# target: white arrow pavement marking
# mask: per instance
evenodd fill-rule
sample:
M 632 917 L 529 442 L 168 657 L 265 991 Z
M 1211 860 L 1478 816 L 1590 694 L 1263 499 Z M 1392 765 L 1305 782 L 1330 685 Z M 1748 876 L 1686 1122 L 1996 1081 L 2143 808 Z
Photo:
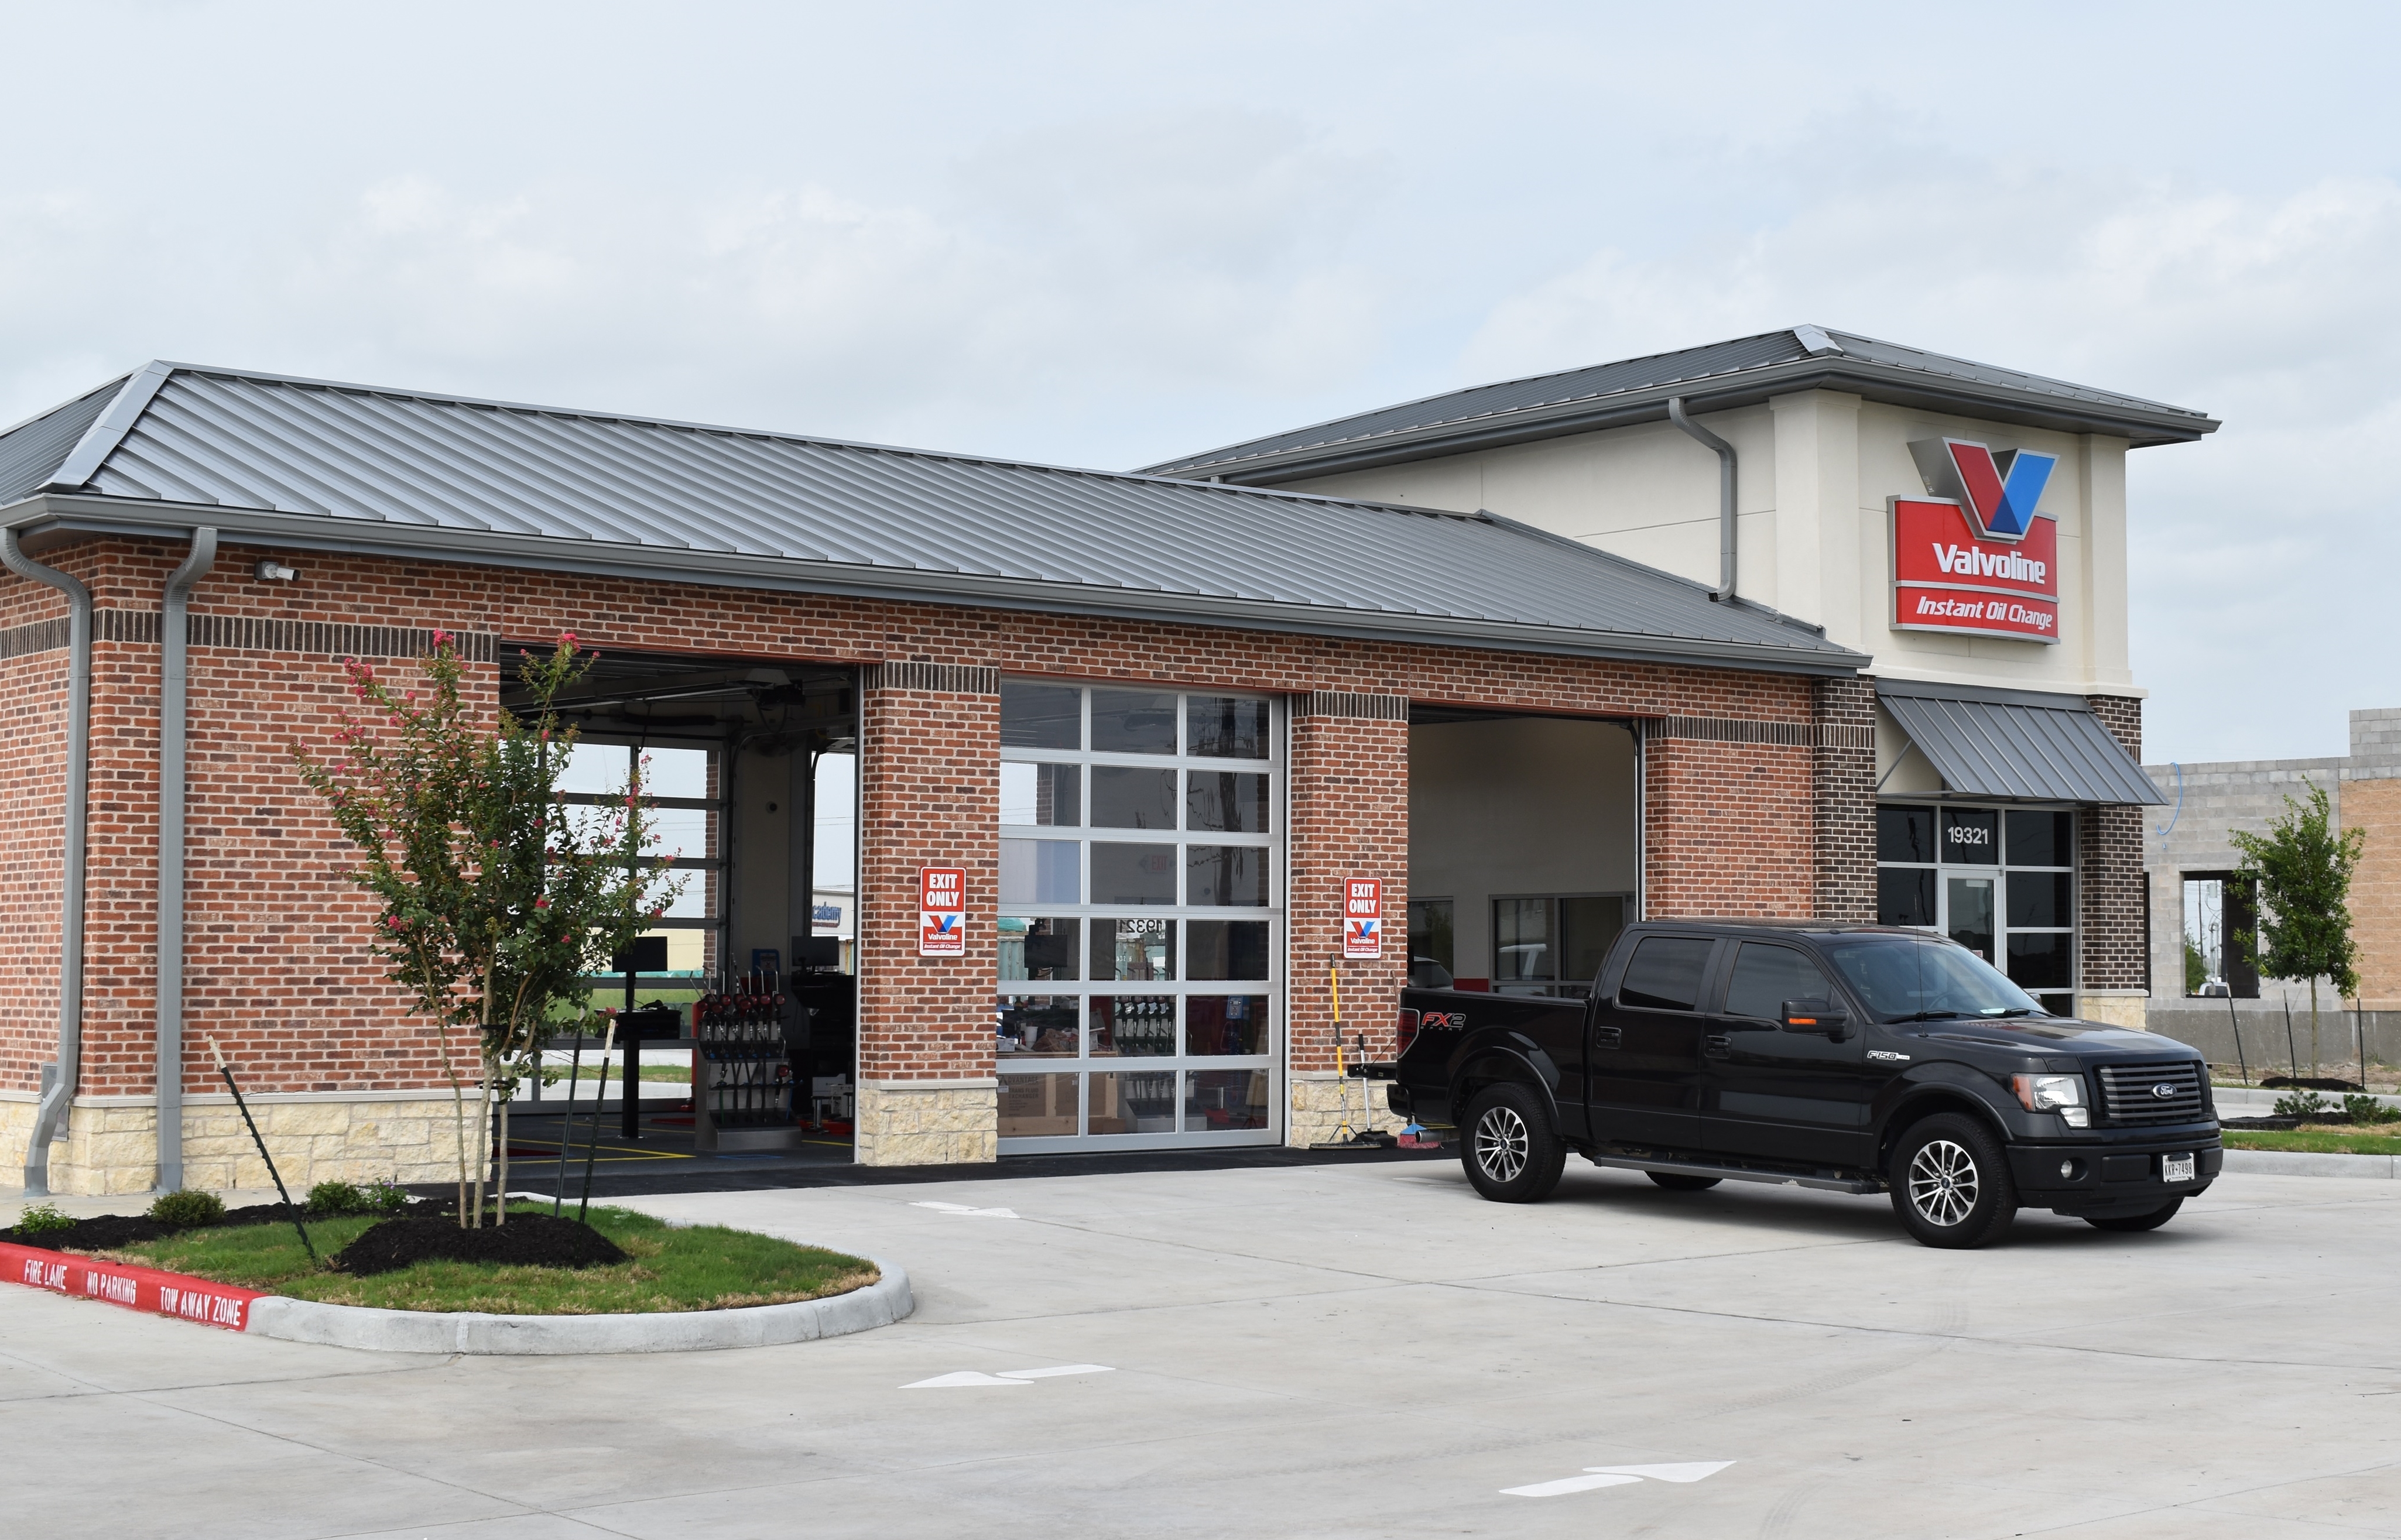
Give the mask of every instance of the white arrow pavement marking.
M 1697 1462 L 1681 1464 L 1639 1465 L 1586 1468 L 1589 1472 L 1626 1475 L 1677 1483 L 1687 1483 L 1699 1481 L 1731 1465 L 1735 1462 Z
M 1634 1476 L 1609 1474 L 1594 1474 L 1502 1490 L 1502 1494 L 1534 1497 L 1544 1497 L 1593 1490 L 1610 1486 L 1639 1483 L 1641 1479 Z
M 1545 1497 L 1638 1482 L 1646 1479 L 1676 1483 L 1697 1482 L 1729 1466 L 1735 1462 L 1695 1462 L 1688 1463 L 1586 1467 L 1587 1475 L 1502 1490 L 1502 1494 L 1538 1497 Z
M 1012 1209 L 1005 1207 L 980 1207 L 938 1201 L 918 1201 L 911 1206 L 925 1207 L 940 1212 L 956 1215 L 1014 1219 L 1019 1217 Z
M 1027 1384 L 1036 1380 L 1053 1377 L 1115 1371 L 1110 1366 L 1077 1364 L 987 1374 L 978 1371 L 962 1371 L 942 1375 L 904 1385 L 901 1389 L 987 1387 Z

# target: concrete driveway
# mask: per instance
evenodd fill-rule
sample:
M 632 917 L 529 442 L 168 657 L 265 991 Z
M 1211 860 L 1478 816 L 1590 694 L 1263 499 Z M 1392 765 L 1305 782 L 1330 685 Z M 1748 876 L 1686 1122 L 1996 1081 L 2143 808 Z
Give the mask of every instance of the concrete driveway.
M 2401 1326 L 2394 1312 L 2401 1182 L 2231 1176 L 2162 1232 L 2128 1237 L 2029 1214 L 2000 1248 L 1962 1256 L 1908 1244 L 1882 1201 L 1734 1186 L 1686 1195 L 1572 1164 L 1557 1199 L 1533 1209 L 1482 1204 L 1449 1161 L 693 1195 L 638 1200 L 656 1213 L 741 1224 L 897 1259 L 912 1271 L 919 1312 L 902 1326 L 816 1344 L 674 1357 L 408 1360 L 250 1339 L 13 1288 L 0 1288 L 0 1448 L 7 1451 L 7 1532 L 22 1535 L 586 1537 L 1530 1535 L 2281 1537 L 2401 1533 Z

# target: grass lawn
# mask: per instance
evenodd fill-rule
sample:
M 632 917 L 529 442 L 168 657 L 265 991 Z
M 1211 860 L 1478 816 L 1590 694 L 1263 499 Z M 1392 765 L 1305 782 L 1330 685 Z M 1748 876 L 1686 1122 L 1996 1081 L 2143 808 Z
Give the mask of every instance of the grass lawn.
M 2389 1155 L 2401 1155 L 2401 1136 L 2367 1133 L 2348 1126 L 2306 1125 L 2296 1131 L 2224 1132 L 2224 1147 L 2233 1149 Z
M 576 1315 L 721 1309 L 803 1301 L 847 1292 L 877 1280 L 873 1264 L 858 1258 L 721 1227 L 671 1228 L 656 1218 L 618 1208 L 594 1207 L 588 1220 L 630 1256 L 626 1263 L 575 1270 L 442 1261 L 421 1262 L 398 1272 L 361 1277 L 313 1268 L 290 1225 L 281 1223 L 190 1231 L 106 1254 L 113 1259 L 322 1302 L 406 1310 Z M 356 1217 L 309 1221 L 309 1231 L 321 1257 L 337 1252 L 377 1220 Z M 548 1206 L 514 1205 L 511 1212 L 548 1213 Z

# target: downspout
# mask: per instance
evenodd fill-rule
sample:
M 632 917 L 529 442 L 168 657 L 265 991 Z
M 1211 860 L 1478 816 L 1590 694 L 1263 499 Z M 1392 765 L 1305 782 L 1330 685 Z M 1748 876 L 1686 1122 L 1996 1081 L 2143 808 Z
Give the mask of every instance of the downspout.
M 1717 602 L 1733 603 L 1736 593 L 1736 497 L 1737 472 L 1736 450 L 1728 442 L 1692 420 L 1685 411 L 1682 398 L 1671 398 L 1667 404 L 1670 420 L 1679 429 L 1714 451 L 1720 458 L 1720 508 L 1721 571 L 1719 583 L 1711 597 Z
M 0 528 L 0 562 L 18 576 L 55 588 L 66 595 L 70 607 L 70 662 L 65 794 L 63 802 L 58 1049 L 55 1078 L 43 1088 L 23 1168 L 23 1192 L 30 1197 L 47 1195 L 49 1144 L 66 1131 L 66 1115 L 79 1080 L 80 1020 L 83 990 L 86 824 L 89 756 L 89 698 L 92 665 L 92 606 L 89 588 L 74 576 L 34 562 L 22 553 L 15 528 Z
M 191 589 L 213 568 L 218 535 L 213 527 L 195 528 L 188 555 L 166 580 L 162 603 L 156 1024 L 156 1085 L 158 1191 L 174 1192 L 183 1187 L 182 1106 L 183 1074 L 187 700 L 187 606 Z

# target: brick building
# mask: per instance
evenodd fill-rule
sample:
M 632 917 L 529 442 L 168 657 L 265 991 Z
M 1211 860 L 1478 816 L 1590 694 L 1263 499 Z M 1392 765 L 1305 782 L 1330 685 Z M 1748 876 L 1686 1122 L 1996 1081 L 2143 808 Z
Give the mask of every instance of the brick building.
M 2051 645 L 1935 634 L 1973 684 L 1881 663 L 1898 632 L 1809 611 L 1799 578 L 1764 595 L 1677 574 L 1667 554 L 1443 499 L 1243 484 L 1219 469 L 1117 475 L 158 363 L 0 434 L 0 670 L 10 712 L 0 831 L 0 1155 L 59 1192 L 255 1179 L 209 1062 L 212 1041 L 241 1063 L 289 1177 L 444 1177 L 456 1145 L 437 1045 L 369 957 L 349 848 L 293 771 L 292 752 L 331 733 L 347 657 L 403 661 L 456 634 L 487 700 L 510 701 L 515 653 L 571 630 L 602 659 L 568 704 L 585 733 L 567 790 L 597 802 L 641 764 L 693 886 L 663 925 L 712 971 L 819 961 L 810 924 L 826 863 L 818 789 L 830 764 L 855 772 L 855 947 L 822 989 L 813 1065 L 855 1097 L 858 1159 L 894 1165 L 1049 1151 L 1316 1140 L 1340 1118 L 1334 1019 L 1377 1052 L 1411 949 L 1489 988 L 1571 988 L 1626 920 L 1642 915 L 1873 916 L 1925 886 L 1937 908 L 1901 921 L 1963 927 L 1943 901 L 1996 876 L 1929 859 L 1946 889 L 1878 854 L 1898 807 L 1942 830 L 2009 830 L 2011 876 L 2037 836 L 2081 959 L 2063 998 L 2105 1010 L 2138 957 L 2137 710 L 2122 661 L 2122 507 L 2114 475 L 2126 443 L 2192 436 L 2206 419 L 2017 376 L 1967 386 L 1910 378 L 2038 447 L 2079 423 L 2065 515 L 2091 554 L 2054 557 Z M 1836 397 L 1822 356 L 1752 348 L 1702 381 L 1689 366 L 1639 370 L 1603 439 L 1713 402 L 1756 479 L 1756 415 L 1773 415 L 1774 485 L 1874 466 L 1875 499 L 1928 490 L 1862 429 L 1843 466 L 1797 469 L 1788 422 L 1828 461 L 1873 393 Z M 1720 482 L 1709 455 L 1654 464 L 1647 439 L 1628 473 L 1580 471 L 1613 519 L 1640 504 L 1673 516 Z M 965 872 L 965 955 L 922 955 L 919 880 L 927 867 Z M 1343 960 L 1342 893 L 1373 877 L 1394 931 L 1380 958 Z M 1813 508 L 1817 538 L 1873 569 L 1870 525 Z M 1943 724 L 2003 757 L 2017 784 L 1971 784 Z M 2075 687 L 2014 674 L 2076 647 Z M 1909 747 L 1944 781 L 1901 785 Z

